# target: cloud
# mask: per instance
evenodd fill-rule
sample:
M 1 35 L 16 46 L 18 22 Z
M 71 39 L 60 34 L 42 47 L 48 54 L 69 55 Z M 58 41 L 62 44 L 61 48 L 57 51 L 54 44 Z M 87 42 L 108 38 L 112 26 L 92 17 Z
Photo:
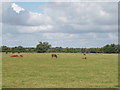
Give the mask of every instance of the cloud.
M 29 26 L 17 27 L 17 30 L 22 33 L 30 33 L 42 31 L 48 31 L 52 29 L 54 27 L 50 25 L 42 25 L 40 26 Z
M 22 11 L 18 13 L 14 10 L 13 11 L 12 5 L 14 4 L 10 3 L 3 3 L 2 12 L 2 21 L 4 24 L 15 25 L 27 25 L 27 21 L 26 23 L 27 19 L 28 21 L 29 15 L 28 11 L 24 10 L 24 12 L 22 9 Z
M 51 2 L 39 7 L 42 9 L 43 13 L 36 13 L 25 9 L 18 5 L 14 3 L 3 3 L 2 21 L 3 25 L 3 36 L 4 44 L 10 45 L 15 45 L 13 44 L 23 42 L 23 45 L 27 45 L 26 41 L 32 42 L 28 45 L 32 45 L 37 43 L 35 42 L 44 41 L 48 41 L 54 45 L 67 47 L 67 46 L 74 47 L 82 47 L 84 46 L 89 47 L 93 45 L 94 46 L 101 46 L 105 44 L 106 43 L 117 43 L 117 18 L 118 20 L 117 7 L 118 9 L 117 3 L 107 3 L 109 2 L 103 3 L 97 3 L 85 2 L 87 3 L 79 2 Z M 8 40 L 13 43 L 9 44 L 8 44 Z M 17 42 L 15 42 L 11 41 L 12 39 Z M 35 39 L 33 41 L 32 37 L 33 38 Z M 95 44 L 90 44 L 93 43 Z
M 44 25 L 48 25 L 50 21 L 50 18 L 48 16 L 44 15 L 43 15 L 39 13 L 32 12 L 24 9 L 14 3 L 11 3 L 6 5 L 6 3 L 3 3 L 3 18 L 2 16 L 3 20 L 3 23 L 10 24 L 10 25 L 23 26 L 37 26 Z
M 12 6 L 11 6 L 16 13 L 20 13 L 20 11 L 24 11 L 25 10 L 17 5 L 18 4 L 13 3 Z

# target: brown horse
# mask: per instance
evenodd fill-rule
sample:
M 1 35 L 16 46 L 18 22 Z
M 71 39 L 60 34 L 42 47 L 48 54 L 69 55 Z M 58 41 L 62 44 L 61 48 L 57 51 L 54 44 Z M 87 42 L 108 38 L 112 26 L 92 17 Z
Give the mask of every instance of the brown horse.
M 85 57 L 81 59 L 85 59 L 86 61 L 87 57 Z
M 87 55 L 85 53 L 82 55 Z
M 52 58 L 55 57 L 57 58 L 57 55 L 55 54 L 51 54 Z
M 23 57 L 23 55 L 20 55 L 20 57 Z
M 13 55 L 10 57 L 20 57 L 17 55 Z

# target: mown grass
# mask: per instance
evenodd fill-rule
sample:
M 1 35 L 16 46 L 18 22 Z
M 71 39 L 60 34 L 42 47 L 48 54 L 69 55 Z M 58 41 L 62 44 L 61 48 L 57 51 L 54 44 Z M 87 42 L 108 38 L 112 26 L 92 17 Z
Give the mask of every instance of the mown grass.
M 24 53 L 22 55 L 25 57 L 21 58 L 15 58 L 11 57 L 10 58 L 11 54 L 3 54 L 2 66 L 2 70 L 3 76 L 2 75 L 3 84 L 3 88 L 115 88 L 118 84 L 118 55 L 116 54 L 87 54 L 87 60 L 85 60 L 81 59 L 84 57 L 83 54 L 77 53 L 59 53 L 59 57 L 57 59 L 55 58 L 51 58 L 51 54 L 49 53 L 40 53 L 42 54 L 34 53 Z

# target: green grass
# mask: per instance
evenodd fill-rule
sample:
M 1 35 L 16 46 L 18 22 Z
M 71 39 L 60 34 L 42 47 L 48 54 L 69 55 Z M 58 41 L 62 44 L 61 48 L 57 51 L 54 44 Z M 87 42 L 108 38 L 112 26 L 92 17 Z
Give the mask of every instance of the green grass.
M 59 58 L 51 58 L 51 54 L 49 53 L 42 54 L 34 53 L 24 53 L 22 55 L 25 57 L 21 58 L 17 58 L 9 57 L 13 54 L 3 54 L 2 66 L 3 74 L 2 78 L 3 82 L 3 88 L 118 88 L 116 87 L 118 84 L 118 55 L 116 54 L 87 54 L 87 60 L 83 60 L 82 58 L 84 57 L 83 54 L 77 53 L 59 53 Z

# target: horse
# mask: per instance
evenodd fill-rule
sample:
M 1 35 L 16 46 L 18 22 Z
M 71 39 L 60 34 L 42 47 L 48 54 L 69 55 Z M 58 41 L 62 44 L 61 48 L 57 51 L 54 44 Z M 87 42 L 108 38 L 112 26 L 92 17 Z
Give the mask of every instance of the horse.
M 87 57 L 85 57 L 81 59 L 85 59 L 86 61 Z
M 82 55 L 87 55 L 85 53 Z
M 20 57 L 23 57 L 23 55 L 20 55 Z
M 10 57 L 20 57 L 17 55 L 13 55 Z
M 57 58 L 57 55 L 55 54 L 51 54 L 52 58 L 55 57 Z

